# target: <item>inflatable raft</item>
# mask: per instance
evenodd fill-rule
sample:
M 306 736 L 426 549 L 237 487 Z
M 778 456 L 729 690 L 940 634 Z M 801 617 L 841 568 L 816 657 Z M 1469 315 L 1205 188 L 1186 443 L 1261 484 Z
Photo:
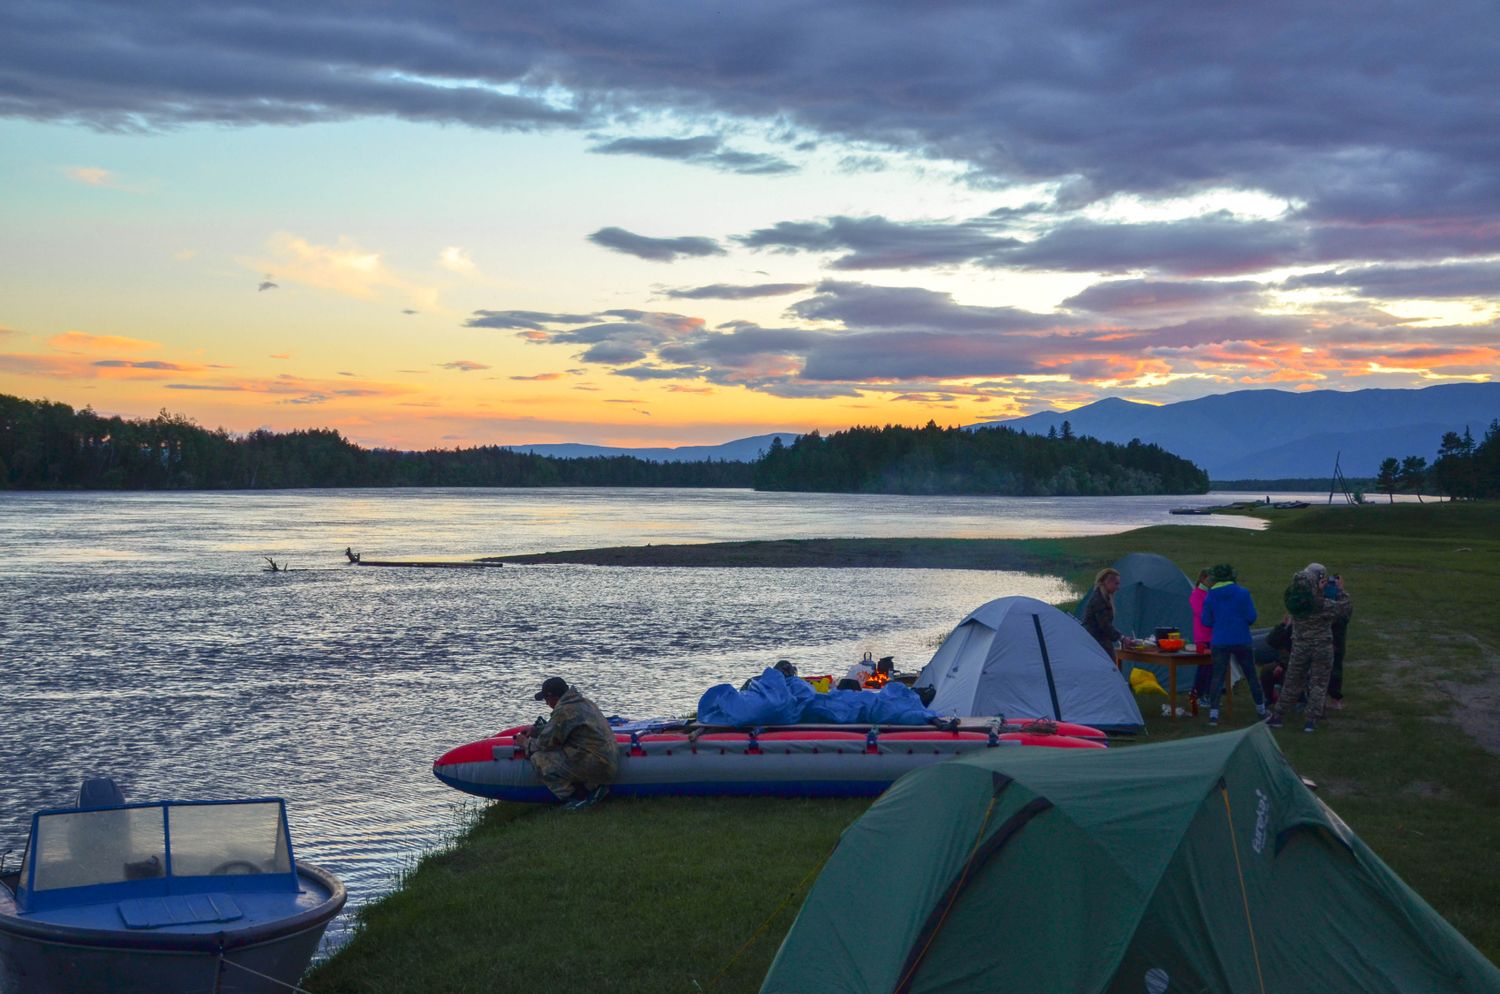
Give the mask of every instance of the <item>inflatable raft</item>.
M 908 726 L 856 728 L 793 726 L 756 730 L 696 730 L 618 733 L 619 770 L 610 790 L 616 796 L 719 796 L 870 797 L 880 795 L 895 779 L 912 770 L 956 756 L 991 748 L 1038 747 L 1104 749 L 1104 733 L 1085 726 L 1031 721 L 1016 725 L 960 726 L 945 730 Z M 450 787 L 482 797 L 521 802 L 551 802 L 556 799 L 536 777 L 523 749 L 516 746 L 514 735 L 528 724 L 455 748 L 433 762 L 434 775 Z

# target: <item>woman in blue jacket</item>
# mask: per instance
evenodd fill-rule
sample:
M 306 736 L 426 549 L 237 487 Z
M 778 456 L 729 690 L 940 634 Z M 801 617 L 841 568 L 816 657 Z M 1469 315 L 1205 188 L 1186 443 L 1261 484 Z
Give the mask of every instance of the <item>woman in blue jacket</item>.
M 1235 571 L 1229 563 L 1213 566 L 1210 578 L 1213 584 L 1204 600 L 1201 615 L 1203 625 L 1213 628 L 1212 651 L 1212 673 L 1209 696 L 1209 725 L 1216 725 L 1218 721 L 1220 696 L 1227 679 L 1229 662 L 1232 658 L 1251 689 L 1258 715 L 1266 715 L 1266 706 L 1254 668 L 1251 627 L 1258 617 L 1250 592 L 1237 583 Z

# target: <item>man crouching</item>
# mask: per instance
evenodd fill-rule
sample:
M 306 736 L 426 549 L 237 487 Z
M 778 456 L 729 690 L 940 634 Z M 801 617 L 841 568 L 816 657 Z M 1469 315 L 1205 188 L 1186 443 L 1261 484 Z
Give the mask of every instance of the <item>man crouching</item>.
M 618 769 L 618 752 L 613 730 L 599 708 L 561 678 L 547 678 L 533 699 L 545 702 L 553 713 L 548 720 L 539 722 L 532 730 L 516 734 L 517 744 L 523 745 L 539 779 L 570 810 L 582 810 L 605 798 Z

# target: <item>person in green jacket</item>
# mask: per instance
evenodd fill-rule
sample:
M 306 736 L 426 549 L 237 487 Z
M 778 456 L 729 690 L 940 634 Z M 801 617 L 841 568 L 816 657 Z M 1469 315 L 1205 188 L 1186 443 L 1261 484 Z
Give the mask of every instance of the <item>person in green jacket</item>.
M 618 750 L 613 730 L 599 708 L 561 678 L 553 676 L 548 678 L 534 696 L 534 700 L 545 701 L 552 712 L 550 718 L 517 735 L 517 744 L 523 744 L 539 779 L 570 810 L 582 810 L 602 800 L 618 770 Z

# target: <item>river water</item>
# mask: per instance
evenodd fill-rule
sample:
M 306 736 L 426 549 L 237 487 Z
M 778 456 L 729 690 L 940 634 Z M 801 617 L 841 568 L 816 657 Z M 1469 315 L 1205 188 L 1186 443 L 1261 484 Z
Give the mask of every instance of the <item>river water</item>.
M 1183 498 L 952 498 L 777 494 L 724 490 L 541 489 L 537 490 L 407 489 L 208 493 L 0 493 L 0 851 L 23 848 L 33 810 L 71 803 L 83 776 L 113 775 L 132 799 L 285 796 L 298 855 L 326 866 L 346 881 L 354 908 L 392 888 L 397 873 L 455 830 L 467 801 L 431 777 L 431 761 L 448 748 L 538 715 L 530 694 L 546 674 L 562 674 L 611 713 L 640 717 L 685 713 L 711 683 L 741 680 L 779 658 L 791 658 L 806 672 L 840 672 L 867 650 L 917 669 L 963 615 L 991 598 L 1019 593 L 1054 601 L 1074 596 L 1058 579 L 987 571 L 806 569 L 632 569 L 558 565 L 479 570 L 360 569 L 343 565 L 346 545 L 374 558 L 458 558 L 635 544 L 821 537 L 1025 537 L 1100 534 L 1156 523 L 1255 525 L 1239 517 L 1165 517 Z M 326 942 L 336 946 L 351 916 L 346 911 Z M 293 569 L 267 573 L 266 555 Z M 1202 504 L 1253 496 L 1214 494 Z

